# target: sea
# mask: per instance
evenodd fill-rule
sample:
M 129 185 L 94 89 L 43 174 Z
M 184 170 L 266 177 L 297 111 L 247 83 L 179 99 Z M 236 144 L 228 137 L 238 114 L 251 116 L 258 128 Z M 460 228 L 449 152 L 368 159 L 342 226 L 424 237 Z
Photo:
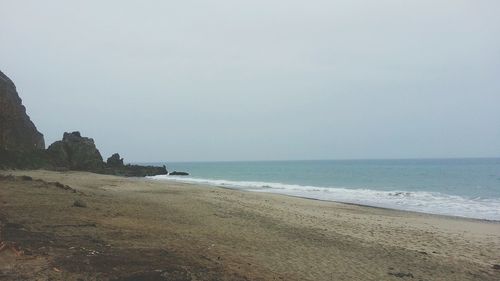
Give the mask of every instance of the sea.
M 427 213 L 500 221 L 500 158 L 471 158 L 467 159 L 412 159 L 390 160 L 332 160 L 286 161 L 210 162 L 148 163 L 158 165 L 166 165 L 169 171 L 188 171 L 190 176 L 175 176 L 163 175 L 151 177 L 151 179 L 162 181 L 172 181 L 204 185 L 208 187 L 215 186 L 257 192 L 275 193 L 308 198 Z

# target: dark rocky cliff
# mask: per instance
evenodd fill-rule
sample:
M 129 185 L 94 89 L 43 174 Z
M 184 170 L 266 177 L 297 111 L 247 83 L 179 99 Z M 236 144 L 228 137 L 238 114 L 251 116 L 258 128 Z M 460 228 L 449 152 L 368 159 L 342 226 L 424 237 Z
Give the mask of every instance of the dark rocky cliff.
M 44 137 L 37 129 L 27 114 L 13 82 L 4 74 L 0 70 L 0 169 L 46 169 L 87 171 L 106 174 L 141 177 L 168 173 L 165 166 L 159 167 L 155 166 L 123 165 L 123 160 L 117 153 L 109 158 L 106 164 L 103 159 L 92 138 L 82 137 L 79 132 L 64 133 L 62 140 L 54 142 L 45 150 Z
M 35 126 L 26 113 L 26 108 L 22 105 L 22 101 L 18 94 L 14 84 L 4 73 L 0 71 L 0 150 L 11 151 L 25 151 L 43 150 L 45 147 L 43 134 L 40 133 Z

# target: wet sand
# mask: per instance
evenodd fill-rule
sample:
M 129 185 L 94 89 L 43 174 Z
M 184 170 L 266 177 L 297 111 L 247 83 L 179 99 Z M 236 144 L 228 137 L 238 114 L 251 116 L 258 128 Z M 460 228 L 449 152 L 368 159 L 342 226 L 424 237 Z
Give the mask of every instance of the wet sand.
M 407 212 L 290 197 L 280 195 L 237 191 L 213 187 L 108 176 L 81 172 L 17 171 L 2 171 L 2 175 L 12 174 L 18 177 L 0 179 L 0 241 L 4 241 L 0 256 L 0 280 L 500 280 L 500 223 L 494 222 Z M 75 207 L 74 202 L 78 199 L 87 207 Z

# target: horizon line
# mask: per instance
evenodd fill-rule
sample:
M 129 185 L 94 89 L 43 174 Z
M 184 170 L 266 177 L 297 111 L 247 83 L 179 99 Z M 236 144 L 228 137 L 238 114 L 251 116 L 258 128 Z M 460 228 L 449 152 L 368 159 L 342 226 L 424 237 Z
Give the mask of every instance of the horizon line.
M 155 161 L 130 161 L 129 163 L 133 164 L 162 163 L 168 163 L 166 162 L 175 163 L 218 163 L 245 162 L 295 162 L 304 161 L 302 162 L 311 161 L 374 161 L 397 160 L 462 160 L 485 159 L 500 159 L 500 156 L 477 156 L 472 157 L 437 157 L 407 158 L 349 158 L 327 159 L 285 159 L 277 160 L 279 159 L 269 160 L 193 160 Z

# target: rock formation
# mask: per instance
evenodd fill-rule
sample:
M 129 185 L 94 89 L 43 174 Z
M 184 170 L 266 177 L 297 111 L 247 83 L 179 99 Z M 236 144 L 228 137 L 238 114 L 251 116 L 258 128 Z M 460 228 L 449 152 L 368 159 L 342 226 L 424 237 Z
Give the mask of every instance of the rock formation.
M 111 157 L 107 158 L 106 167 L 103 172 L 103 173 L 116 175 L 140 177 L 157 175 L 162 174 L 169 174 L 165 166 L 160 167 L 158 166 L 152 166 L 132 165 L 130 164 L 124 165 L 124 159 L 119 157 L 121 156 L 117 153 L 114 153 Z
M 117 152 L 108 158 L 106 163 L 103 162 L 103 159 L 99 151 L 96 147 L 93 139 L 81 136 L 80 132 L 64 133 L 62 141 L 57 141 L 50 145 L 47 150 L 47 156 L 53 168 L 74 170 L 89 171 L 104 174 L 139 177 L 150 176 L 162 174 L 168 174 L 166 167 L 133 165 L 128 164 L 124 165 L 123 160 Z
M 123 160 L 124 159 L 119 157 L 121 156 L 117 153 L 114 153 L 112 156 L 107 159 L 106 163 L 108 167 L 123 167 L 124 165 Z
M 172 171 L 174 172 L 170 172 L 169 175 L 178 176 L 187 176 L 190 174 L 186 172 Z
M 52 143 L 46 151 L 42 133 L 38 132 L 35 126 L 28 116 L 20 98 L 17 93 L 14 83 L 0 71 L 0 169 L 58 169 L 87 171 L 106 174 L 142 177 L 168 173 L 165 167 L 133 165 L 124 165 L 123 160 L 117 153 L 113 155 L 104 164 L 103 159 L 92 138 L 82 137 L 80 132 L 64 133 L 63 140 Z
M 43 150 L 45 147 L 43 135 L 39 132 L 27 114 L 14 84 L 5 74 L 0 71 L 0 150 L 27 152 L 37 150 Z
M 140 177 L 160 175 L 164 175 L 168 173 L 166 166 L 152 166 L 134 165 L 128 164 L 120 167 L 114 166 L 116 167 L 106 167 L 102 173 L 107 174 L 122 176 L 133 177 Z
M 103 159 L 99 151 L 96 147 L 93 139 L 81 136 L 80 132 L 74 132 L 70 133 L 64 133 L 62 141 L 56 141 L 48 147 L 47 151 L 55 166 L 60 167 L 66 167 L 72 170 L 99 171 L 104 167 Z

